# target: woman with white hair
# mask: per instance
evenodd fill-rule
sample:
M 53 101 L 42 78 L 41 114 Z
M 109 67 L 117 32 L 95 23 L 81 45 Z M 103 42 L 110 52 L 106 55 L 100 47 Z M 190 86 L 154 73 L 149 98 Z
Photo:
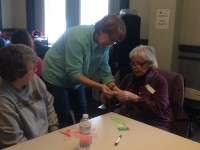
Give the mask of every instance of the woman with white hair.
M 116 93 L 113 98 L 123 103 L 119 110 L 119 113 L 126 116 L 148 124 L 165 130 L 170 131 L 171 125 L 171 119 L 168 108 L 169 107 L 168 90 L 168 85 L 166 79 L 158 73 L 156 69 L 158 65 L 157 60 L 155 55 L 155 51 L 153 47 L 141 45 L 135 48 L 130 52 L 129 56 L 131 60 L 130 65 L 132 69 L 132 72 L 126 75 L 123 79 L 119 86 L 122 91 Z M 109 97 L 105 95 L 101 95 L 101 100 L 104 101 Z

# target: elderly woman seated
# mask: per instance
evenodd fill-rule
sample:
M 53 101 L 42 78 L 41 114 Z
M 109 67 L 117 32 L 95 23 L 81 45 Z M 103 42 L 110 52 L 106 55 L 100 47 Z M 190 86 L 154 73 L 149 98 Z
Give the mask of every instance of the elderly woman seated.
M 1 149 L 35 138 L 54 131 L 58 129 L 58 120 L 53 105 L 54 100 L 52 95 L 46 90 L 46 86 L 39 77 L 35 74 L 36 68 L 37 54 L 31 49 L 33 48 L 20 44 L 10 44 L 0 49 L 0 119 L 0 149 Z
M 121 90 L 117 90 L 114 95 L 115 96 L 110 97 L 102 94 L 100 97 L 100 101 L 104 102 L 107 100 L 116 100 L 122 103 L 121 107 L 116 111 L 123 115 L 131 118 L 145 123 L 164 130 L 169 131 L 171 130 L 171 119 L 169 111 L 168 87 L 166 79 L 158 73 L 156 69 L 158 65 L 157 62 L 154 48 L 150 46 L 144 46 L 142 45 L 135 48 L 130 52 L 129 56 L 131 60 L 130 65 L 132 69 L 132 72 L 126 75 L 121 82 L 119 86 Z M 115 88 L 112 89 L 115 90 Z

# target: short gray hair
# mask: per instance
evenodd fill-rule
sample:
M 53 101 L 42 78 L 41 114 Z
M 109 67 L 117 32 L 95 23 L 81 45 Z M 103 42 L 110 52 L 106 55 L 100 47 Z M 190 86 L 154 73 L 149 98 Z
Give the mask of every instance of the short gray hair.
M 35 65 L 37 61 L 37 55 L 34 50 L 30 47 L 22 44 L 8 44 L 8 45 L 0 49 L 0 75 L 2 78 L 3 79 L 9 82 L 15 81 L 18 78 L 20 78 L 24 76 L 28 71 L 27 65 L 29 61 L 32 61 Z
M 156 68 L 158 67 L 158 63 L 156 58 L 155 49 L 151 46 L 145 45 L 142 45 L 138 46 L 132 50 L 129 54 L 129 56 L 130 60 L 133 56 L 135 56 L 139 57 L 145 60 L 146 61 L 152 61 L 152 68 Z

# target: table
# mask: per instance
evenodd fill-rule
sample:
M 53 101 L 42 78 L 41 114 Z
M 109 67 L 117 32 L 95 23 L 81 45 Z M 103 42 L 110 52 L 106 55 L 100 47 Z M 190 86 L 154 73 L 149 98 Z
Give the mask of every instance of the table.
M 93 140 L 93 142 L 91 146 L 91 150 L 133 150 L 189 150 L 187 149 L 196 150 L 200 150 L 200 143 L 193 141 L 159 129 L 153 127 L 126 117 L 120 115 L 112 112 L 91 119 L 94 129 L 93 133 L 97 135 Z M 72 134 L 71 138 L 66 140 L 66 136 L 58 131 L 56 131 L 49 134 L 33 139 L 23 143 L 12 146 L 4 150 L 78 150 L 78 139 Z M 116 123 L 115 125 L 110 117 L 121 117 L 130 129 L 129 131 L 119 131 L 117 128 Z M 71 126 L 60 130 L 65 131 L 68 129 L 78 129 L 78 124 Z M 118 146 L 114 146 L 114 144 L 119 135 L 123 134 Z

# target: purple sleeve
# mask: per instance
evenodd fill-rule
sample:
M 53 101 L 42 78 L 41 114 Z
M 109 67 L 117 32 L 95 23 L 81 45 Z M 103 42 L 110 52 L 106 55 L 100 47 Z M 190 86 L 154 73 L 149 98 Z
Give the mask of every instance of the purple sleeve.
M 168 85 L 166 79 L 161 76 L 157 76 L 151 83 L 148 84 L 156 91 L 152 94 L 145 88 L 143 89 L 145 90 L 141 92 L 144 94 L 141 94 L 140 99 L 138 103 L 138 106 L 147 113 L 149 114 L 161 116 L 165 113 L 168 108 L 169 104 L 168 95 Z

